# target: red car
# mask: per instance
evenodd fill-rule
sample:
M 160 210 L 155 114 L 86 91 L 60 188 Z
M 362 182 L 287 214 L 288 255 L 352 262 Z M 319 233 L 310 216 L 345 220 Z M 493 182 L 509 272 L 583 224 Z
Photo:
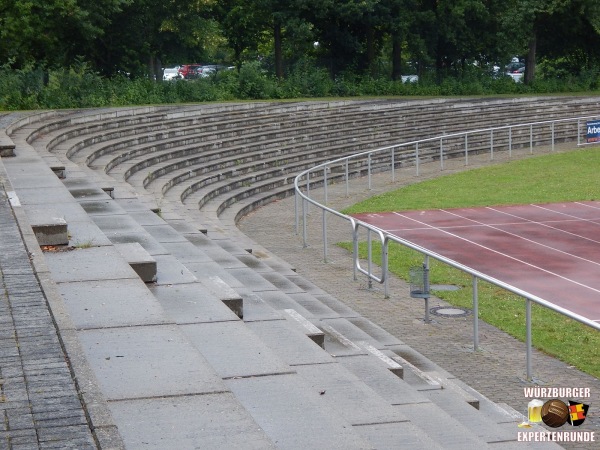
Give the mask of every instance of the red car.
M 198 69 L 202 67 L 202 65 L 198 64 L 183 64 L 179 69 L 179 75 L 184 79 L 191 79 L 198 78 L 199 74 Z

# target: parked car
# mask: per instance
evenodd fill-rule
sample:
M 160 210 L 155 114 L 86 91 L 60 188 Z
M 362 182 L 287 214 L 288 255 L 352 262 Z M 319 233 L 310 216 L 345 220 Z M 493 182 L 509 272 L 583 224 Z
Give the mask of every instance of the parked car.
M 183 64 L 179 69 L 179 74 L 182 78 L 187 80 L 192 79 L 198 78 L 199 76 L 198 69 L 202 67 L 200 64 Z
M 201 66 L 198 70 L 199 76 L 205 78 L 207 77 L 216 75 L 217 72 L 224 70 L 230 70 L 234 68 L 235 67 L 216 64 L 209 64 Z
M 167 68 L 163 69 L 163 80 L 165 81 L 169 81 L 178 79 L 182 79 L 179 73 L 179 66 L 177 67 L 171 68 Z

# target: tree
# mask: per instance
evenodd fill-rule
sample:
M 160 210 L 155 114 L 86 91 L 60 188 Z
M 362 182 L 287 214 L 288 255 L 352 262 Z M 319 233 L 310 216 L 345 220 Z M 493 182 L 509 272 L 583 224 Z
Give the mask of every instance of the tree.
M 95 44 L 97 38 L 103 35 L 114 14 L 118 12 L 132 0 L 49 0 L 33 2 L 28 0 L 0 0 L 0 61 L 5 62 L 11 61 L 14 67 L 21 67 L 33 63 L 41 66 L 54 67 L 63 67 L 72 64 L 78 56 L 87 56 Z

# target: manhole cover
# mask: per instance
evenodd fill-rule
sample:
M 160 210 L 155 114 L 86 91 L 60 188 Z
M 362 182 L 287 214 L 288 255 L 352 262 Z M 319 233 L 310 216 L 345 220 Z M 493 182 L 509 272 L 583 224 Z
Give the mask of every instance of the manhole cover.
M 471 314 L 471 310 L 461 308 L 457 307 L 447 306 L 440 306 L 429 309 L 431 313 L 438 316 L 449 317 L 463 317 L 467 316 Z

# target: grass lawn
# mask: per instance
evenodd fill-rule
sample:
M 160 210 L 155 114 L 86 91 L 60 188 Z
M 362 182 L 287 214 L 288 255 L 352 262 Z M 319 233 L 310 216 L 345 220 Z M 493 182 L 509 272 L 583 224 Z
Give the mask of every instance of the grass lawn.
M 515 161 L 500 165 L 471 170 L 422 182 L 368 199 L 346 209 L 344 213 L 378 212 L 423 209 L 463 207 L 592 200 L 600 200 L 600 147 L 590 147 L 585 149 Z M 564 316 L 534 304 L 532 308 L 532 338 L 535 347 L 600 379 L 600 332 Z M 481 319 L 503 330 L 521 340 L 525 341 L 525 300 L 492 285 L 479 281 L 479 311 Z M 457 291 L 434 291 L 435 295 L 454 305 L 472 308 L 471 276 L 436 261 L 431 261 L 431 284 L 452 284 L 464 287 Z M 397 244 L 391 244 L 389 252 L 389 267 L 391 272 L 406 280 L 410 267 L 422 265 L 422 255 Z M 380 247 L 373 245 L 374 262 L 380 259 Z M 360 246 L 361 257 L 366 257 L 367 249 L 365 244 Z M 351 251 L 351 243 L 338 244 Z

